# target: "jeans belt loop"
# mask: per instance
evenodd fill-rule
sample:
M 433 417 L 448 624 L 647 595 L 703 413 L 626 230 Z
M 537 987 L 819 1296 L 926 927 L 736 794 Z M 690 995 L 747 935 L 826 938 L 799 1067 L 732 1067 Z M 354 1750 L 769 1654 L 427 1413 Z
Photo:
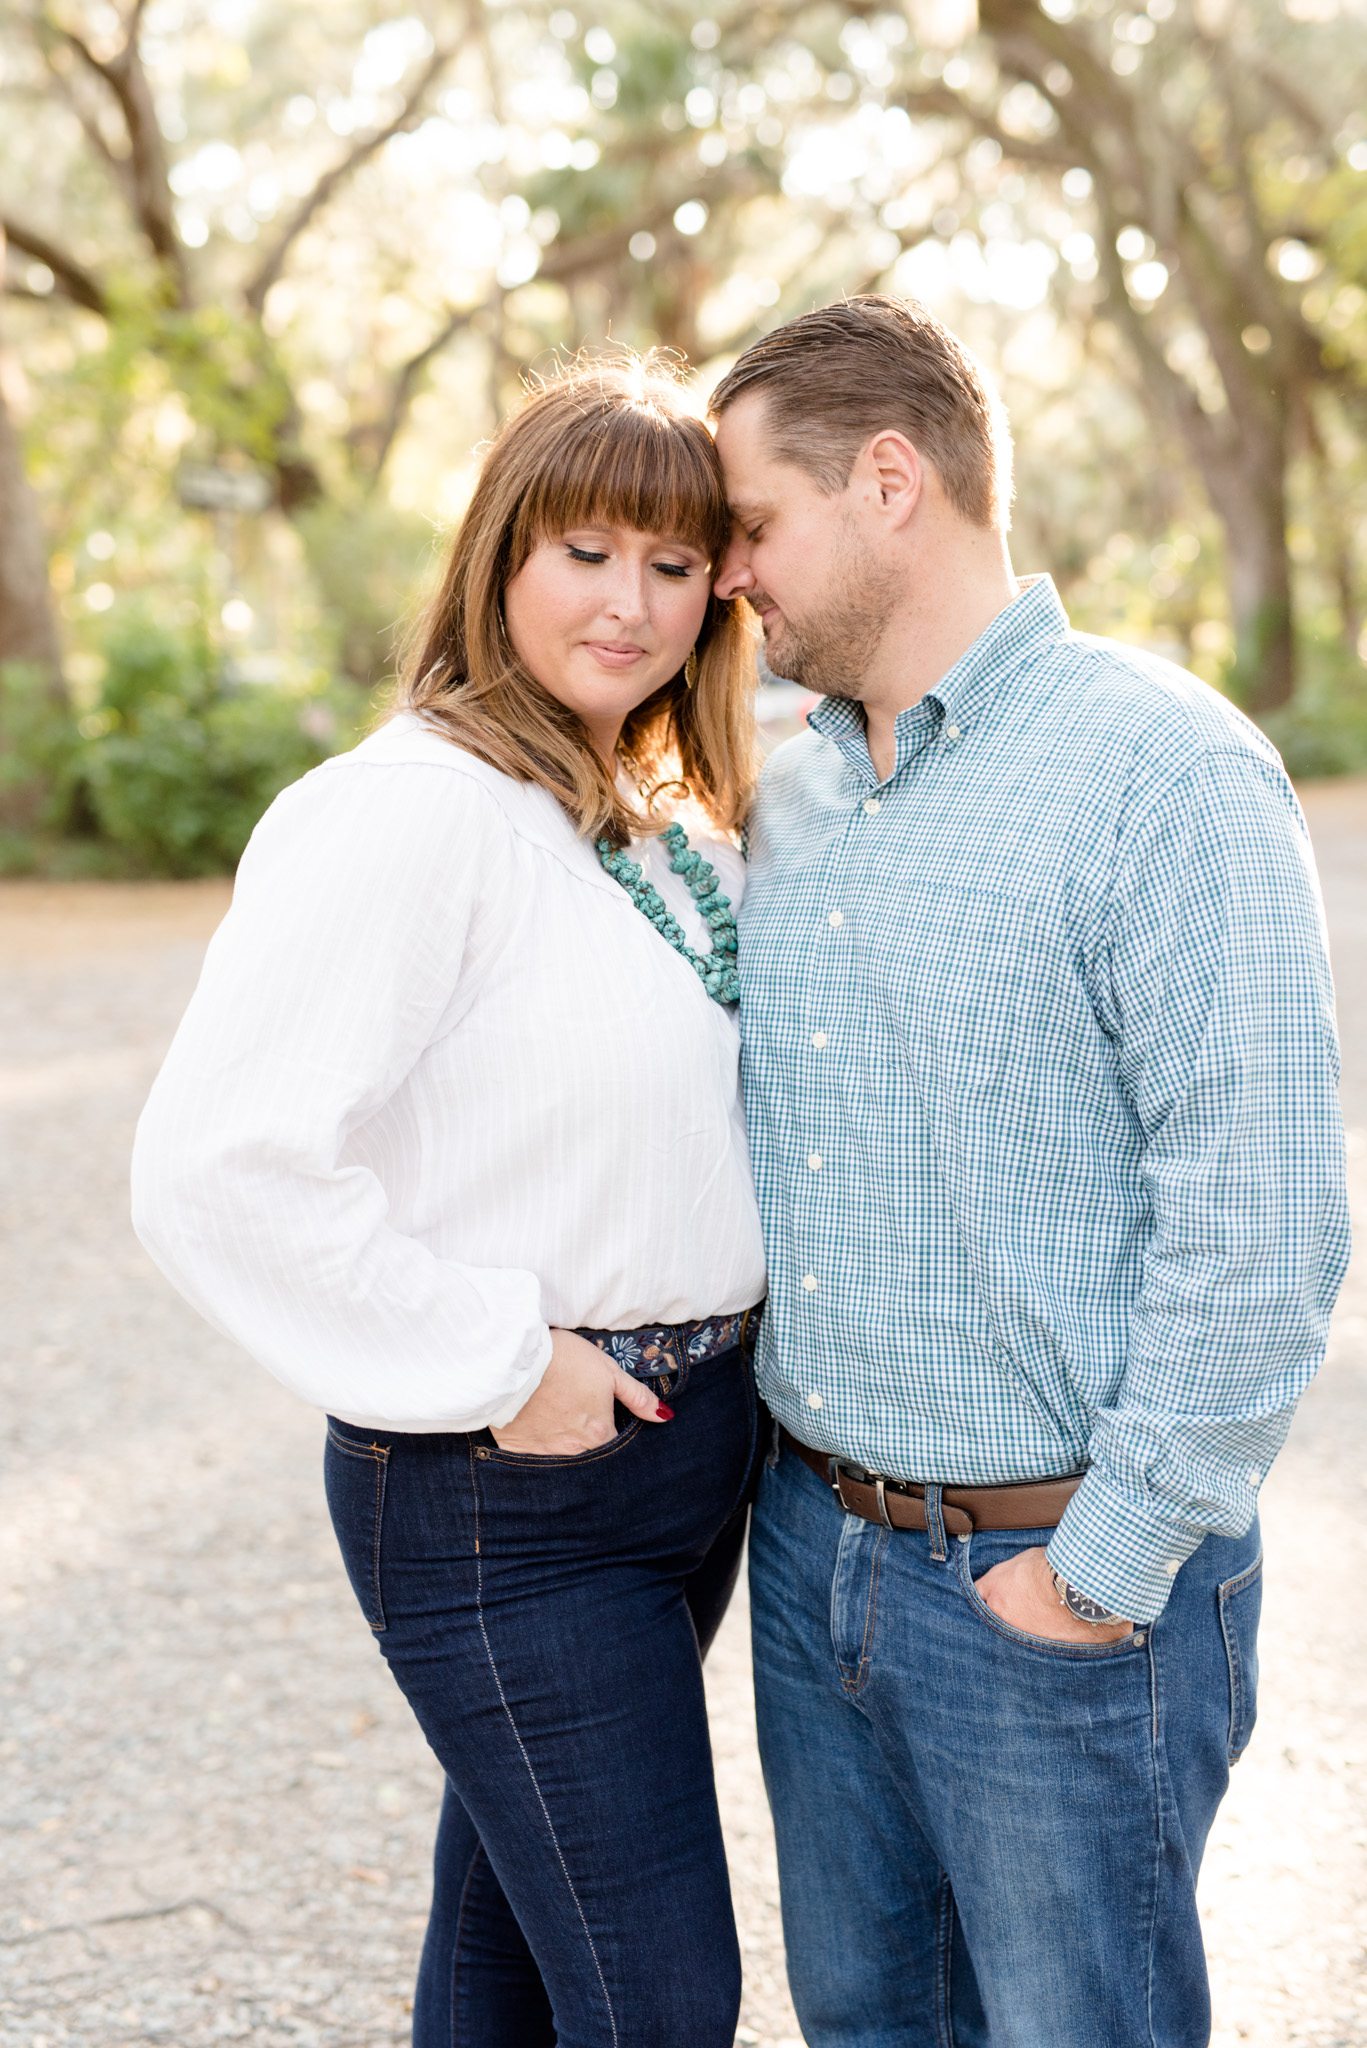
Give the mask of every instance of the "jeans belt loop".
M 947 1545 L 942 1500 L 943 1488 L 939 1484 L 927 1483 L 924 1489 L 924 1501 L 927 1531 L 930 1538 L 931 1556 L 934 1561 L 945 1561 L 947 1557 Z

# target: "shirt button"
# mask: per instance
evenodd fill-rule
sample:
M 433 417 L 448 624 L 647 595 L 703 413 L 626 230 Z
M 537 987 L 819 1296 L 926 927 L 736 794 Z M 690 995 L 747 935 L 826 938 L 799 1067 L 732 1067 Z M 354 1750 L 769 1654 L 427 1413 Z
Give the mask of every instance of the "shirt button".
M 828 1043 L 828 1035 L 823 1031 L 816 1031 L 811 1036 L 811 1043 L 815 1048 L 820 1049 L 824 1048 Z
M 814 1173 L 821 1170 L 823 1163 L 822 1155 L 815 1151 L 808 1155 L 807 1164 Z
M 804 1290 L 808 1292 L 812 1292 L 816 1290 L 818 1285 L 817 1277 L 811 1273 L 804 1275 L 801 1281 L 801 1285 Z
M 1182 1569 L 1182 1559 L 1169 1559 L 1165 1562 L 1164 1569 L 1167 1575 L 1174 1576 Z
M 837 909 L 832 911 L 828 917 L 828 924 L 833 928 L 837 928 L 843 925 L 844 920 L 842 912 Z
M 814 1411 L 820 1410 L 823 1405 L 823 1397 L 819 1392 L 813 1391 L 807 1397 L 808 1408 Z
M 960 736 L 960 728 L 955 724 L 951 724 L 945 728 L 945 738 L 952 740 L 956 739 Z
M 862 807 L 865 814 L 871 817 L 877 814 L 880 809 L 880 800 L 872 797 L 864 800 Z

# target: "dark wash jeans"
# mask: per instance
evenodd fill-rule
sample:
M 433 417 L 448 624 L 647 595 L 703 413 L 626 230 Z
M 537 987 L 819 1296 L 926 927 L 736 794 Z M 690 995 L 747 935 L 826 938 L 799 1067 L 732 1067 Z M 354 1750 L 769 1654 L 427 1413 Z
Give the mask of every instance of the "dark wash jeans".
M 700 1663 L 735 1584 L 760 1441 L 749 1346 L 648 1379 L 676 1410 L 673 1422 L 646 1425 L 619 1408 L 617 1438 L 579 1457 L 533 1456 L 500 1451 L 490 1434 L 378 1434 L 330 1419 L 325 1464 L 328 1503 L 351 1582 L 380 1646 L 448 1777 L 436 1848 L 434 1897 L 414 2006 L 414 2048 L 733 2048 L 741 1971 L 714 1787 Z
M 788 1452 L 763 1475 L 751 1527 L 750 1561 L 760 1748 L 776 1827 L 790 1985 L 808 2048 L 1205 2048 L 1211 2011 L 1194 1890 L 1207 1832 L 1254 1720 L 1261 1560 L 1257 1527 L 1240 1540 L 1208 1538 L 1179 1573 L 1160 1619 L 1115 1645 L 1051 1643 L 1013 1629 L 988 1610 L 972 1584 L 996 1563 L 1049 1538 L 1046 1530 L 949 1537 L 939 1558 L 928 1534 L 889 1531 L 844 1514 L 827 1485 Z

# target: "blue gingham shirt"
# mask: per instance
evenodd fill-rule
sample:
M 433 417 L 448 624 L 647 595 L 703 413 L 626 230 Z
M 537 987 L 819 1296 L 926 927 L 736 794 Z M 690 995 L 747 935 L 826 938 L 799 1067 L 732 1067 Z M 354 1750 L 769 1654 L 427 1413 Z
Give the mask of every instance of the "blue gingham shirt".
M 1048 1548 L 1052 1564 L 1085 1592 L 1140 1622 L 1157 1617 L 1176 1573 L 1208 1533 L 1244 1533 L 1296 1402 L 1318 1366 L 1349 1247 L 1332 993 L 1320 899 L 1303 817 L 1271 745 L 1226 700 L 1161 658 L 1072 631 L 1049 579 L 1032 579 L 926 698 L 897 716 L 894 772 L 878 782 L 859 705 L 829 698 L 768 762 L 751 823 L 740 951 L 747 1114 L 772 1276 L 758 1364 L 764 1398 L 794 1436 L 886 1475 L 942 1483 L 1002 1483 L 1088 1469 Z

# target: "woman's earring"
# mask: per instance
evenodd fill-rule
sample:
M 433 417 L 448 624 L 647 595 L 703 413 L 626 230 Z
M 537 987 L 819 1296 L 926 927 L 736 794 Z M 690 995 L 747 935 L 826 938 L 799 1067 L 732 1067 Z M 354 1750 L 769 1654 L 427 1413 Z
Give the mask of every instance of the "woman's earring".
M 696 645 L 689 652 L 684 665 L 684 677 L 686 686 L 690 691 L 695 687 L 698 675 L 698 659 Z

